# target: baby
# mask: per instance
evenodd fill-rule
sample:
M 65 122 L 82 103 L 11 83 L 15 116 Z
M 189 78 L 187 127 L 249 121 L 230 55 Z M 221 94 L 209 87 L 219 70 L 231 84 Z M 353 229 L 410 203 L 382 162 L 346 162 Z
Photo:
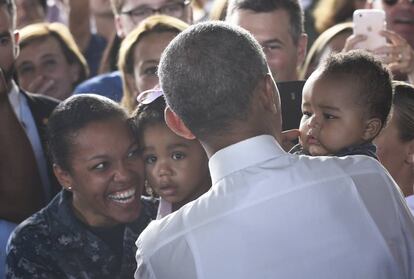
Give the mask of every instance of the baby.
M 143 157 L 145 166 L 146 182 L 147 186 L 151 187 L 160 198 L 157 219 L 161 218 L 178 209 L 187 203 L 197 198 L 208 190 L 211 185 L 211 181 L 208 166 L 208 159 L 206 154 L 200 143 L 196 140 L 188 140 L 177 135 L 169 129 L 164 120 L 164 112 L 166 105 L 160 89 L 145 91 L 138 96 L 139 105 L 132 118 L 137 136 L 143 151 Z
M 315 156 L 328 155 L 341 156 L 361 154 L 376 158 L 376 149 L 372 141 L 379 133 L 385 124 L 391 107 L 392 91 L 391 74 L 383 64 L 373 56 L 360 50 L 345 53 L 341 53 L 330 56 L 309 78 L 304 86 L 302 100 L 302 117 L 299 130 L 300 130 L 299 144 L 294 147 L 290 152 L 296 154 L 305 154 Z

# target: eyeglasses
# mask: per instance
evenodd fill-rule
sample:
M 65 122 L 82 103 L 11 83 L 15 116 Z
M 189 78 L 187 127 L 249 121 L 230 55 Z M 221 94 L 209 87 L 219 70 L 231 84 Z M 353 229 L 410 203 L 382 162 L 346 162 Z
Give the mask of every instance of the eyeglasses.
M 383 0 L 383 4 L 384 3 L 389 6 L 392 6 L 396 4 L 399 0 Z M 408 0 L 409 3 L 414 4 L 414 0 Z
M 169 3 L 160 7 L 157 9 L 144 5 L 145 6 L 140 6 L 131 10 L 122 12 L 119 14 L 124 14 L 129 16 L 135 24 L 139 23 L 139 22 L 148 17 L 156 13 L 168 15 L 174 17 L 179 18 L 183 15 L 185 7 L 191 3 L 191 0 L 186 0 L 182 2 L 177 2 Z
M 155 87 L 155 88 L 148 90 L 144 91 L 137 96 L 137 99 L 136 99 L 139 104 L 144 104 L 146 105 L 151 103 L 160 97 L 164 95 L 162 89 L 158 86 Z

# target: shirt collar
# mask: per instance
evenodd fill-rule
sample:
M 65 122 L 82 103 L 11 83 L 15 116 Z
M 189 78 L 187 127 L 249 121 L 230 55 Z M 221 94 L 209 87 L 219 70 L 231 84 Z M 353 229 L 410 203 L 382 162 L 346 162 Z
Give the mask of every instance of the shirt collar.
M 18 87 L 14 81 L 15 80 L 12 80 L 11 85 L 12 85 L 8 95 L 9 101 L 12 107 L 15 114 L 19 121 L 21 121 L 20 108 L 20 95 L 21 95 Z
M 269 135 L 262 135 L 247 139 L 229 146 L 218 151 L 209 159 L 209 167 L 213 185 L 226 176 L 230 174 L 248 167 L 268 160 L 278 156 L 287 154 L 280 146 L 274 137 Z

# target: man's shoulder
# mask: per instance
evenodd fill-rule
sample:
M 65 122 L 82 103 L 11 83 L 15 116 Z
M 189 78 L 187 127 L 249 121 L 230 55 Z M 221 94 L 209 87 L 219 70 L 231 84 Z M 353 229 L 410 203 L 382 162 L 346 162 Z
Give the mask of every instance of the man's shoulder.
M 336 176 L 339 174 L 348 175 L 355 175 L 363 173 L 373 173 L 384 172 L 384 169 L 380 163 L 376 160 L 370 157 L 363 155 L 357 155 L 341 157 L 329 156 L 310 156 L 302 155 L 292 159 L 302 168 L 310 170 L 315 176 L 316 173 L 323 174 L 323 177 Z
M 46 242 L 51 238 L 50 231 L 50 225 L 47 220 L 47 214 L 44 209 L 31 216 L 16 227 L 11 236 L 9 242 L 7 249 L 9 252 L 13 252 L 20 251 L 27 249 L 35 249 L 35 246 L 41 246 L 40 243 L 44 244 Z

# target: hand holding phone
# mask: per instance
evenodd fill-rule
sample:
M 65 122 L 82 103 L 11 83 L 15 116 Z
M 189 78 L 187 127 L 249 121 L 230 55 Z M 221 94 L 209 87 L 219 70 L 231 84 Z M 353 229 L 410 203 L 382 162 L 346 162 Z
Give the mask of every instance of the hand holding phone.
M 364 35 L 366 38 L 366 40 L 358 42 L 355 46 L 355 48 L 368 50 L 372 51 L 378 48 L 386 45 L 386 38 L 380 34 L 381 31 L 386 29 L 385 13 L 383 10 L 375 9 L 358 9 L 353 12 L 354 35 Z

